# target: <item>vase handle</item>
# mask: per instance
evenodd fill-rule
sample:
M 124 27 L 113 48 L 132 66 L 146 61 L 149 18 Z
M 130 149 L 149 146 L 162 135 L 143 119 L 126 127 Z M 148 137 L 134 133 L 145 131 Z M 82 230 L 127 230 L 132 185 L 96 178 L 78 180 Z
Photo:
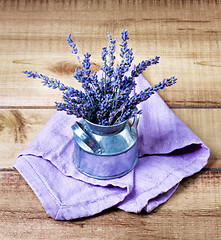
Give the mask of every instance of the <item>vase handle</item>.
M 130 126 L 131 131 L 134 133 L 138 132 L 137 131 L 137 127 L 139 122 L 139 117 L 140 117 L 138 113 L 135 117 L 134 115 L 133 121 Z
M 89 152 L 96 154 L 100 154 L 102 153 L 102 149 L 99 144 L 86 133 L 82 128 L 80 124 L 81 123 L 76 122 L 73 126 L 72 124 L 72 130 L 74 131 L 75 139 L 77 143 L 80 143 L 85 145 Z

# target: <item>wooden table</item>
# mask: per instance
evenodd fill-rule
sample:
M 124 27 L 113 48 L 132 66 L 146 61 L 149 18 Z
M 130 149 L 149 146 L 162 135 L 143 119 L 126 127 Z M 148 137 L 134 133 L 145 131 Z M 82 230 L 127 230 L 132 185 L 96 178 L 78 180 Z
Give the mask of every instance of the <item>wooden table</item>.
M 33 0 L 27 1 L 0 0 L 0 82 L 1 86 L 0 111 L 0 138 L 1 142 L 0 175 L 0 239 L 147 239 L 187 239 L 202 240 L 221 239 L 221 100 L 221 4 L 220 0 L 176 1 L 169 0 L 161 1 L 125 0 L 109 1 L 89 0 L 61 1 Z M 81 86 L 73 80 L 71 75 L 78 64 L 66 42 L 66 37 L 71 33 L 81 53 L 88 51 L 92 54 L 93 70 L 98 70 L 101 64 L 100 58 L 101 48 L 107 44 L 105 37 L 108 31 L 119 39 L 122 28 L 128 29 L 130 38 L 128 45 L 134 49 L 135 63 L 158 55 L 162 56 L 159 65 L 149 68 L 143 76 L 152 84 L 157 83 L 164 78 L 175 75 L 178 79 L 178 84 L 159 93 L 178 117 L 210 147 L 211 153 L 207 166 L 200 173 L 183 180 L 177 191 L 168 201 L 149 214 L 144 213 L 136 214 L 126 213 L 114 208 L 90 218 L 71 221 L 56 221 L 47 216 L 38 199 L 19 173 L 12 169 L 12 165 L 20 151 L 28 145 L 44 125 L 56 111 L 53 104 L 61 99 L 60 92 L 42 87 L 40 81 L 26 78 L 21 72 L 26 69 L 40 72 L 52 77 L 60 79 L 68 85 Z

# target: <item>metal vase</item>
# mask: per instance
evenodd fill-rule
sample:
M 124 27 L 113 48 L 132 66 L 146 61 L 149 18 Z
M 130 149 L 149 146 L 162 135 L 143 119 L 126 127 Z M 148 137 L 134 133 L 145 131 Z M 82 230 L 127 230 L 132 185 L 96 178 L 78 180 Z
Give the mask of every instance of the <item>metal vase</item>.
M 76 122 L 72 127 L 74 134 L 74 150 L 73 157 L 74 163 L 77 169 L 82 173 L 90 177 L 98 179 L 111 179 L 123 176 L 132 170 L 135 166 L 137 162 L 138 157 L 137 148 L 137 129 L 138 119 L 139 118 L 135 117 L 132 123 L 125 121 L 119 124 L 107 126 L 98 125 L 90 122 L 84 119 L 80 122 Z

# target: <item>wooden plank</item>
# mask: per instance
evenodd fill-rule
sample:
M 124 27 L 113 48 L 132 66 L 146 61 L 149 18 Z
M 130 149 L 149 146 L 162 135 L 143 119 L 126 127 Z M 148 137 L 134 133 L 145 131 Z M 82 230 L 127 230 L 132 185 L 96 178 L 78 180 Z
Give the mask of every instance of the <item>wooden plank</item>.
M 1 141 L 0 149 L 1 155 L 0 164 L 0 168 L 10 168 L 15 161 L 19 152 L 29 144 L 39 132 L 43 126 L 50 118 L 56 111 L 55 109 L 34 109 L 6 110 L 2 109 L 0 112 L 0 143 Z M 198 136 L 207 144 L 211 151 L 211 156 L 208 163 L 207 167 L 214 168 L 221 168 L 221 162 L 220 141 L 221 137 L 220 124 L 219 119 L 221 119 L 221 109 L 173 109 L 176 115 Z
M 79 87 L 77 83 L 73 81 L 71 76 L 74 68 L 77 64 L 70 52 L 70 48 L 66 43 L 65 37 L 71 32 L 80 50 L 80 56 L 84 52 L 88 51 L 92 53 L 93 69 L 97 69 L 101 64 L 100 58 L 101 48 L 107 44 L 106 33 L 108 31 L 119 39 L 122 28 L 127 28 L 130 35 L 129 46 L 134 49 L 135 63 L 159 55 L 161 56 L 160 64 L 149 68 L 144 75 L 151 84 L 155 84 L 163 79 L 174 75 L 178 77 L 178 84 L 160 93 L 170 106 L 221 106 L 221 82 L 219 78 L 221 71 L 220 45 L 221 33 L 220 28 L 221 20 L 220 16 L 221 8 L 220 1 L 207 1 L 203 0 L 197 1 L 122 1 L 118 0 L 110 1 L 85 0 L 81 1 L 11 1 L 0 1 L 0 87 L 5 90 L 1 93 L 0 106 L 52 106 L 54 101 L 60 99 L 60 93 L 43 87 L 38 81 L 28 80 L 21 72 L 26 69 L 40 72 L 59 79 L 74 86 Z
M 220 149 L 221 141 L 221 130 L 220 125 L 221 113 L 221 109 L 172 109 L 175 114 L 194 132 L 197 136 L 201 138 L 204 143 L 210 148 L 210 157 L 208 162 L 207 167 L 216 168 L 221 168 L 221 153 Z
M 127 213 L 113 208 L 95 216 L 88 218 L 80 219 L 72 221 L 56 221 L 48 217 L 37 198 L 25 181 L 17 172 L 0 172 L 0 216 L 1 220 L 0 225 L 0 238 L 5 240 L 18 239 L 111 239 L 175 239 L 216 240 L 220 239 L 221 233 L 221 214 L 220 205 L 221 199 L 220 190 L 221 172 L 210 171 L 200 173 L 183 181 L 172 197 L 164 204 L 159 207 L 149 214 L 144 213 L 136 214 Z
M 0 168 L 6 168 L 11 167 L 13 163 L 16 159 L 20 151 L 24 148 L 36 137 L 38 133 L 44 125 L 56 111 L 55 109 L 47 109 L 49 110 L 43 109 L 42 110 L 36 109 L 30 110 L 0 110 L 0 138 L 1 146 L 0 144 L 1 159 Z

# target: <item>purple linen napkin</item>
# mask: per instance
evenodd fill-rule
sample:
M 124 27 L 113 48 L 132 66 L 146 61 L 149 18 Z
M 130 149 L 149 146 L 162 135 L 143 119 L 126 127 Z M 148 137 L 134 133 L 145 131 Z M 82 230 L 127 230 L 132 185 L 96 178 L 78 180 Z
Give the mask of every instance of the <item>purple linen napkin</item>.
M 77 119 L 73 116 L 68 115 L 64 112 L 58 112 L 51 118 L 38 135 L 27 148 L 21 152 L 14 166 L 21 174 L 33 190 L 41 202 L 48 215 L 57 220 L 68 220 L 93 215 L 113 206 L 115 206 L 125 211 L 139 213 L 143 208 L 148 212 L 152 211 L 156 207 L 169 199 L 178 186 L 182 179 L 199 171 L 206 165 L 209 154 L 209 149 L 168 107 L 158 94 L 155 94 L 149 99 L 138 106 L 143 111 L 138 127 L 138 144 L 139 158 L 135 169 L 123 177 L 109 180 L 99 180 L 87 177 L 79 172 L 74 166 L 72 157 L 74 149 L 73 138 L 73 133 L 71 127 Z M 138 76 L 136 90 L 138 92 L 150 86 L 142 76 Z

